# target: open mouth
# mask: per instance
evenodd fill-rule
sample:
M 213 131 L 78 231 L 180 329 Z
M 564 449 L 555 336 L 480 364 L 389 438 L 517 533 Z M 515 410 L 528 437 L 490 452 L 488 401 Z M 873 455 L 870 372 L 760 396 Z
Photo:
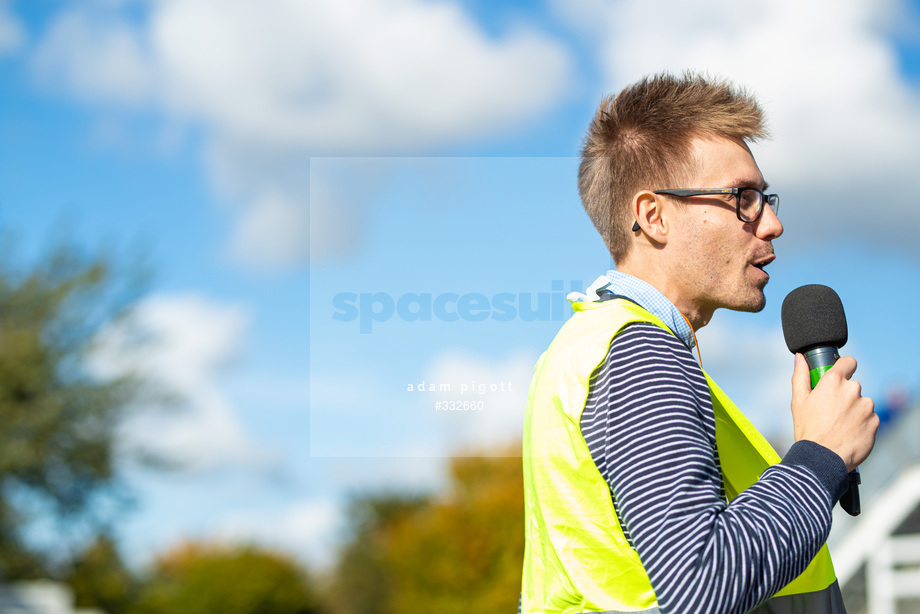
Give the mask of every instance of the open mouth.
M 769 254 L 768 256 L 761 258 L 751 262 L 751 266 L 761 271 L 767 280 L 769 278 L 769 274 L 763 269 L 768 265 L 775 259 L 775 255 Z
M 751 263 L 755 268 L 762 270 L 768 265 L 775 259 L 775 254 L 769 254 L 768 256 L 759 259 Z

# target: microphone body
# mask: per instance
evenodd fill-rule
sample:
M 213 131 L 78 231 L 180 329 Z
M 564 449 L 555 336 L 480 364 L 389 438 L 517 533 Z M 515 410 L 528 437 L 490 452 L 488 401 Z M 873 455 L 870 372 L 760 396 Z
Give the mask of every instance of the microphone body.
M 810 370 L 812 390 L 826 371 L 830 369 L 839 358 L 838 347 L 818 347 L 803 353 Z M 851 516 L 858 516 L 861 512 L 861 506 L 858 486 L 862 483 L 858 467 L 849 473 L 848 477 L 849 485 L 847 490 L 841 497 L 839 501 L 840 506 Z
M 845 314 L 839 297 L 830 287 L 819 285 L 806 285 L 793 290 L 785 299 L 782 308 L 782 320 L 784 336 L 789 350 L 794 353 L 802 353 L 809 367 L 812 389 L 840 357 L 838 349 L 846 343 L 848 336 Z M 858 467 L 849 473 L 849 487 L 838 503 L 851 516 L 859 515 L 861 510 L 858 486 L 861 482 Z
M 812 390 L 816 385 L 825 372 L 829 370 L 840 357 L 839 352 L 837 347 L 830 346 L 826 347 L 818 347 L 802 352 L 809 367 L 811 379 L 811 384 Z

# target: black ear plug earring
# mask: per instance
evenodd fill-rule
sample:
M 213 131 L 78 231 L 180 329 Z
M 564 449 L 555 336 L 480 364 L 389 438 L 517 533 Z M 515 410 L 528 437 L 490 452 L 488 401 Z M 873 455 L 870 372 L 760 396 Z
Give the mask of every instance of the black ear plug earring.
M 639 221 L 635 221 L 632 227 L 632 232 L 635 232 L 640 230 L 640 226 L 638 222 Z

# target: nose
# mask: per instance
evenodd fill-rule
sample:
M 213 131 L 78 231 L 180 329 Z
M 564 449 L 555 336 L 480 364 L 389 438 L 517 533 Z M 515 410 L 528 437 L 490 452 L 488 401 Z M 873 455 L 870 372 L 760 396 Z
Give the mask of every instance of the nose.
M 770 241 L 777 238 L 782 235 L 784 229 L 781 222 L 771 207 L 765 205 L 764 210 L 760 218 L 757 222 L 755 228 L 755 235 L 762 240 Z

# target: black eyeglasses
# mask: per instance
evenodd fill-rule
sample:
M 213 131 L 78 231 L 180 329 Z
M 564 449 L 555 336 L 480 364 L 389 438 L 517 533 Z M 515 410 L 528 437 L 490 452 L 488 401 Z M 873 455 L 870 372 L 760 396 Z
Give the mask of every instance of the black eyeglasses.
M 776 215 L 779 207 L 779 197 L 775 194 L 765 194 L 762 190 L 751 187 L 734 188 L 692 189 L 678 189 L 658 190 L 653 193 L 681 197 L 686 197 L 706 195 L 733 195 L 736 199 L 736 214 L 739 220 L 746 223 L 756 222 L 762 215 L 765 201 Z

